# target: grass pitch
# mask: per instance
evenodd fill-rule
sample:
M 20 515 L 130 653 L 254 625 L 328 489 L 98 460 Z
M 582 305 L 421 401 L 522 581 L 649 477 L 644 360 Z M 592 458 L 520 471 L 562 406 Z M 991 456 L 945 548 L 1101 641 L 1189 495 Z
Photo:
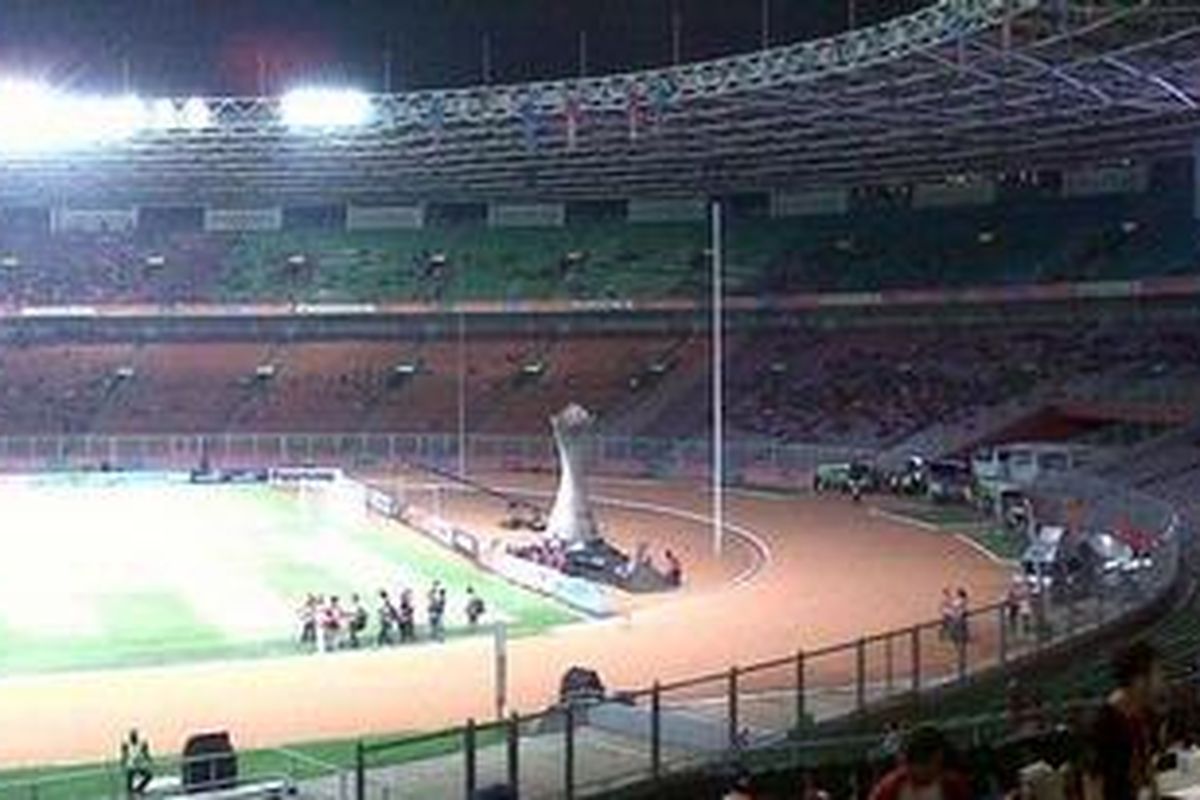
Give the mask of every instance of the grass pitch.
M 514 636 L 531 633 L 577 618 L 562 605 L 508 584 L 397 525 L 368 517 L 360 504 L 339 500 L 333 490 L 285 491 L 262 485 L 200 486 L 177 482 L 78 483 L 32 478 L 0 482 L 0 523 L 4 541 L 0 561 L 0 674 L 100 668 L 197 660 L 297 653 L 297 611 L 306 593 L 361 595 L 372 617 L 367 636 L 374 637 L 377 590 L 412 589 L 422 615 L 425 591 L 435 578 L 448 588 L 447 628 L 451 636 L 465 632 L 465 589 L 472 585 L 489 607 L 485 621 L 506 620 Z

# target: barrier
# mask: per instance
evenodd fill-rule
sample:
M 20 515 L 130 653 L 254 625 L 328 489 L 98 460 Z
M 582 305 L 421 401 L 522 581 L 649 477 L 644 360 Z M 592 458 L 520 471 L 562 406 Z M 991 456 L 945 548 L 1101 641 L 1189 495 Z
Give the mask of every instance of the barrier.
M 331 483 L 335 483 L 342 479 L 344 473 L 339 469 L 333 468 L 304 466 L 305 467 L 277 467 L 269 469 L 267 474 L 269 482 L 275 484 Z
M 970 611 L 963 627 L 967 636 L 949 633 L 942 620 L 924 621 L 906 628 L 872 634 L 819 649 L 783 654 L 778 658 L 667 683 L 614 692 L 594 702 L 485 723 L 501 738 L 480 742 L 477 722 L 417 737 L 365 744 L 359 750 L 357 797 L 422 796 L 469 796 L 470 788 L 498 779 L 527 796 L 578 796 L 631 783 L 659 780 L 671 773 L 755 751 L 797 751 L 821 745 L 817 733 L 823 725 L 931 691 L 954 687 L 988 673 L 999 675 L 1090 636 L 1096 636 L 1162 607 L 1179 581 L 1182 550 L 1180 521 L 1171 506 L 1147 494 L 1086 476 L 1066 476 L 1038 487 L 1045 493 L 1094 498 L 1092 525 L 1112 527 L 1129 518 L 1152 528 L 1157 544 L 1144 569 L 1112 576 L 1088 592 L 1042 592 L 1026 620 L 1001 602 Z M 372 766 L 421 742 L 435 739 L 453 745 L 437 756 L 383 769 Z
M 505 553 L 484 548 L 477 535 L 454 525 L 432 512 L 399 501 L 380 489 L 362 484 L 348 478 L 342 482 L 362 486 L 367 508 L 390 519 L 394 519 L 431 538 L 443 546 L 475 562 L 480 566 L 519 586 L 556 599 L 577 610 L 593 616 L 606 616 L 613 613 L 612 602 L 605 590 L 592 583 Z
M 486 556 L 483 562 L 486 567 L 512 582 L 531 590 L 557 599 L 575 609 L 593 616 L 603 617 L 613 614 L 613 603 L 606 591 L 590 581 L 566 575 L 560 571 L 504 553 Z
M 102 464 L 112 470 L 170 470 L 193 469 L 203 462 L 207 470 L 238 469 L 272 469 L 273 480 L 334 480 L 336 471 L 386 469 L 413 462 L 446 470 L 458 470 L 461 446 L 468 471 L 548 471 L 558 468 L 550 436 L 509 436 L 387 433 L 270 434 L 268 433 L 111 436 L 0 436 L 0 470 L 22 472 L 47 471 L 96 471 Z M 673 479 L 708 479 L 711 462 L 709 441 L 697 439 L 597 436 L 588 453 L 590 475 Z M 726 442 L 726 480 L 731 485 L 754 485 L 787 489 L 806 487 L 818 464 L 873 457 L 873 452 L 862 448 L 746 440 Z M 280 464 L 319 464 L 323 467 L 276 468 Z
M 550 787 L 563 796 L 625 780 L 649 780 L 726 754 L 767 746 L 821 724 L 929 690 L 956 685 L 988 671 L 1005 670 L 1158 607 L 1176 585 L 1180 572 L 1181 526 L 1173 508 L 1155 497 L 1097 478 L 1072 474 L 1038 485 L 1046 495 L 1090 499 L 1094 524 L 1114 530 L 1129 523 L 1149 532 L 1157 543 L 1145 569 L 1118 575 L 1089 594 L 1043 595 L 1030 626 L 1014 625 L 1001 604 L 976 609 L 969 615 L 970 638 L 960 643 L 946 636 L 939 619 L 814 650 L 781 654 L 779 658 L 679 681 L 638 688 L 569 715 L 558 709 L 480 726 L 472 723 L 430 735 L 455 744 L 452 753 L 411 759 L 374 773 L 367 762 L 411 746 L 411 738 L 360 747 L 360 796 L 398 796 L 401 787 L 425 796 L 454 796 L 484 774 Z M 451 436 L 390 434 L 226 435 L 168 437 L 0 437 L 0 464 L 9 470 L 62 469 L 102 456 L 118 467 L 141 464 L 164 470 L 204 454 L 216 465 L 320 459 L 341 468 L 386 467 L 419 458 L 450 467 L 461 441 Z M 668 478 L 706 474 L 706 442 L 601 437 L 593 449 L 595 474 L 652 475 Z M 807 484 L 806 473 L 823 461 L 848 459 L 864 454 L 850 449 L 737 441 L 728 446 L 729 482 L 736 485 L 752 473 L 758 482 L 788 488 Z M 549 469 L 553 462 L 548 438 L 470 436 L 463 440 L 472 468 Z M 447 546 L 471 551 L 470 536 L 377 490 L 363 488 L 360 505 L 421 527 Z M 17 477 L 50 482 L 140 480 L 131 473 L 67 473 Z M 476 538 L 473 550 L 486 566 L 489 555 Z M 452 775 L 454 785 L 427 787 Z M 530 582 L 549 581 L 548 575 L 528 575 Z M 525 569 L 500 560 L 502 569 Z

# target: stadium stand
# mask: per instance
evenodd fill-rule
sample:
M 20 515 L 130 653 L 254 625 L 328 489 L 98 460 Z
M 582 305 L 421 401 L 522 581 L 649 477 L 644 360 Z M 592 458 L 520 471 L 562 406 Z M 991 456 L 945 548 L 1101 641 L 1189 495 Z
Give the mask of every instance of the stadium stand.
M 561 228 L 495 229 L 478 224 L 436 224 L 421 230 L 347 231 L 314 228 L 237 234 L 145 231 L 88 233 L 23 230 L 0 232 L 0 298 L 12 305 L 271 301 L 340 302 L 636 298 L 698 295 L 707 287 L 706 233 L 703 224 L 580 221 Z M 1040 198 L 978 208 L 946 209 L 889 208 L 836 215 L 775 219 L 752 215 L 735 220 L 728 242 L 726 288 L 732 294 L 751 295 L 814 291 L 856 291 L 939 286 L 1011 285 L 1070 280 L 1122 279 L 1177 274 L 1195 268 L 1195 226 L 1178 191 L 1084 199 Z
M 4 433 L 373 432 L 441 433 L 457 429 L 460 358 L 465 369 L 460 384 L 468 400 L 469 429 L 475 433 L 537 434 L 552 411 L 573 400 L 594 410 L 617 431 L 634 435 L 702 436 L 706 426 L 707 343 L 686 333 L 560 333 L 545 328 L 526 336 L 471 337 L 460 349 L 454 338 L 275 342 L 243 341 L 73 345 L 25 344 L 0 352 L 0 428 Z M 872 326 L 864 314 L 856 325 L 738 333 L 731 337 L 728 420 L 739 434 L 784 442 L 888 447 L 932 425 L 961 419 L 973 427 L 972 412 L 1024 397 L 1054 400 L 1078 416 L 1136 416 L 1140 408 L 1177 404 L 1184 416 L 1200 410 L 1196 364 L 1200 339 L 1187 323 L 1157 321 L 1132 334 L 1117 336 L 1123 323 L 933 325 L 901 328 Z M 1090 426 L 1061 426 L 1045 420 L 1036 430 L 1086 439 Z

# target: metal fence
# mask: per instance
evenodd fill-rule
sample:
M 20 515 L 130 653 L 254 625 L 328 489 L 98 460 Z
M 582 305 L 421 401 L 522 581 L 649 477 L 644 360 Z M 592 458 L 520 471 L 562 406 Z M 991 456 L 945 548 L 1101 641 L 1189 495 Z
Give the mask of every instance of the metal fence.
M 239 760 L 236 778 L 220 777 L 215 762 L 220 760 L 220 755 L 174 756 L 155 756 L 150 763 L 150 781 L 140 796 L 150 798 L 180 797 L 200 791 L 228 790 L 232 796 L 243 798 L 273 798 L 298 796 L 313 800 L 348 800 L 353 794 L 352 772 L 343 764 L 334 764 L 305 753 L 286 749 L 258 750 Z M 128 776 L 121 764 L 115 761 L 88 767 L 68 768 L 49 774 L 0 779 L 0 798 L 7 800 L 126 800 L 132 796 Z M 185 785 L 184 771 L 192 772 L 191 780 Z
M 1171 507 L 1154 498 L 1087 477 L 1070 477 L 1043 488 L 1093 500 L 1092 524 L 1116 526 L 1131 518 L 1150 527 L 1159 540 L 1152 557 L 1140 570 L 1107 573 L 1092 584 L 1067 586 L 1039 593 L 1027 613 L 1005 603 L 973 609 L 962 627 L 935 620 L 810 651 L 798 651 L 766 662 L 732 666 L 726 671 L 609 695 L 592 702 L 451 729 L 420 737 L 361 743 L 358 751 L 356 799 L 469 796 L 471 789 L 492 783 L 506 783 L 526 798 L 577 797 L 662 777 L 675 771 L 790 742 L 819 741 L 821 724 L 858 715 L 887 702 L 910 699 L 920 692 L 954 686 L 988 671 L 1003 671 L 1092 632 L 1120 623 L 1166 597 L 1176 583 L 1180 567 L 1180 524 Z M 441 742 L 434 755 L 420 755 L 422 743 Z
M 462 726 L 418 736 L 358 743 L 352 773 L 297 774 L 302 797 L 367 799 L 466 796 L 474 787 L 506 782 L 527 798 L 582 796 L 787 742 L 819 741 L 820 725 L 934 689 L 953 686 L 986 671 L 1005 669 L 1086 634 L 1123 621 L 1163 599 L 1177 583 L 1181 549 L 1179 521 L 1169 504 L 1097 478 L 1068 474 L 1038 487 L 1043 494 L 1087 501 L 1090 524 L 1114 529 L 1133 523 L 1156 535 L 1155 551 L 1142 570 L 1110 573 L 1094 584 L 1041 593 L 1027 615 L 1002 604 L 973 609 L 960 629 L 935 620 L 813 650 L 791 652 L 766 662 L 732 666 L 726 671 L 612 693 L 593 702 L 490 721 L 466 721 Z M 0 438 L 0 466 L 7 469 L 191 467 L 206 459 L 213 467 L 307 462 L 363 468 L 419 463 L 453 469 L 460 461 L 456 436 L 360 434 L 344 435 L 226 434 L 169 436 Z M 600 437 L 590 453 L 596 473 L 671 478 L 708 477 L 709 442 Z M 817 463 L 870 454 L 846 449 L 741 442 L 727 445 L 728 481 L 789 486 L 805 483 Z M 549 438 L 469 436 L 464 453 L 471 471 L 551 469 L 555 463 Z M 60 780 L 0 785 L 0 798 L 85 797 L 55 789 L 80 779 L 65 775 Z
M 474 473 L 496 470 L 543 471 L 558 467 L 551 437 L 435 434 L 285 433 L 230 433 L 224 434 L 29 436 L 0 437 L 0 467 L 8 470 L 192 468 L 200 464 L 241 467 L 304 463 L 364 468 L 386 468 L 414 462 L 456 471 L 460 466 Z M 663 478 L 708 477 L 711 467 L 711 441 L 703 440 L 598 436 L 590 444 L 588 456 L 593 470 L 600 474 Z M 727 482 L 790 485 L 805 482 L 820 463 L 871 457 L 872 451 L 862 448 L 738 440 L 724 444 Z

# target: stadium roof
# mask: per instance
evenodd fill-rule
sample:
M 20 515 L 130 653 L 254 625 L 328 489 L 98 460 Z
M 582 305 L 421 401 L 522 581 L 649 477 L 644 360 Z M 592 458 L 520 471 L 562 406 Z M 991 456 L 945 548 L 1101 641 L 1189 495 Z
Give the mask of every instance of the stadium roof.
M 140 204 L 381 202 L 424 200 L 587 198 L 707 193 L 936 179 L 957 175 L 1187 155 L 1200 131 L 1200 5 L 1159 0 L 1077 3 L 1066 0 L 942 0 L 913 15 L 832 38 L 653 71 L 553 82 L 370 96 L 327 126 L 287 124 L 279 98 L 209 98 L 152 103 L 178 117 L 117 138 L 59 150 L 0 150 L 0 204 L 136 203 Z M 0 114 L 0 128 L 19 121 L 22 109 Z

